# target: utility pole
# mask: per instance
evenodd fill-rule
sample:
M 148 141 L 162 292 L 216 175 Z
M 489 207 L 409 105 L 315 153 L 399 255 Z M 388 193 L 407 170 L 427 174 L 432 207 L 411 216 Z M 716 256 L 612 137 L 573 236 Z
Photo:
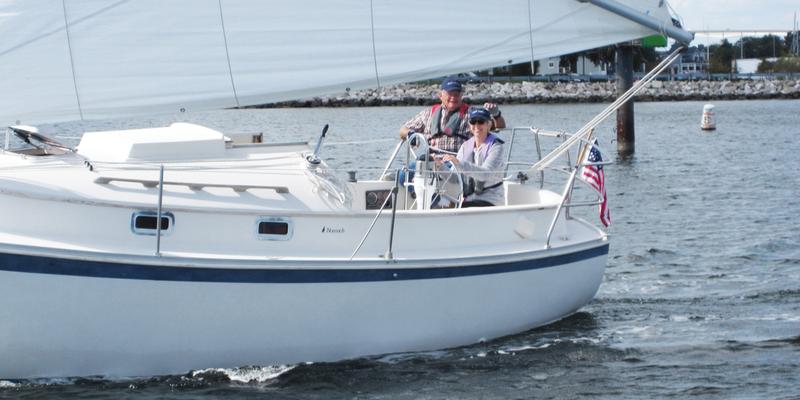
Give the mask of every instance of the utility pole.
M 798 38 L 798 25 L 797 14 L 795 11 L 794 16 L 794 22 L 793 29 L 794 27 L 792 38 L 792 43 L 790 52 L 795 55 L 800 55 L 800 38 Z
M 617 119 L 616 123 L 617 137 L 617 148 L 619 156 L 629 156 L 633 154 L 635 149 L 634 106 L 634 102 L 632 97 L 617 110 Z M 617 96 L 622 95 L 633 86 L 633 47 L 629 44 L 622 44 L 617 46 L 616 53 Z

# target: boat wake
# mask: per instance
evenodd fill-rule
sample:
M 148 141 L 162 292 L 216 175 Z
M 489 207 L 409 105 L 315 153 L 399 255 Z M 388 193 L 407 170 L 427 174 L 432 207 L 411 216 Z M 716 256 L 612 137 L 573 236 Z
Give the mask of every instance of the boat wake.
M 296 365 L 279 365 L 277 366 L 259 366 L 232 368 L 213 368 L 197 370 L 190 373 L 191 377 L 200 381 L 208 379 L 215 381 L 226 380 L 231 382 L 250 383 L 266 383 L 273 380 L 296 367 Z

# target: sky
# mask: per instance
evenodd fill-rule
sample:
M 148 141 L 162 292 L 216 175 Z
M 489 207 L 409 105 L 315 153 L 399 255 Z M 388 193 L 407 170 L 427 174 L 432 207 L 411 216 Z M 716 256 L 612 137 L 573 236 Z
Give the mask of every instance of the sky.
M 668 0 L 670 5 L 683 21 L 685 30 L 731 30 L 731 34 L 725 36 L 736 40 L 740 35 L 738 30 L 781 30 L 785 32 L 792 30 L 795 12 L 800 17 L 800 1 L 796 0 Z M 696 35 L 696 42 L 702 43 L 710 39 Z M 719 41 L 722 35 L 714 35 L 715 41 Z M 756 36 L 746 32 L 745 36 Z

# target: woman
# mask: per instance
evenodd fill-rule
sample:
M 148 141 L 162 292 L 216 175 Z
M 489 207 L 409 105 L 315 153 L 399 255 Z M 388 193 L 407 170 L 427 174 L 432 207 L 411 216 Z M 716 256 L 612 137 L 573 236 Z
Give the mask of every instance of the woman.
M 504 193 L 502 183 L 504 176 L 503 165 L 504 161 L 503 154 L 503 141 L 490 132 L 491 126 L 491 114 L 486 109 L 478 108 L 472 110 L 469 115 L 469 125 L 473 136 L 460 147 L 457 156 L 446 155 L 442 161 L 449 161 L 456 165 L 459 171 L 474 183 L 474 192 L 468 195 L 461 207 L 471 207 L 505 205 Z

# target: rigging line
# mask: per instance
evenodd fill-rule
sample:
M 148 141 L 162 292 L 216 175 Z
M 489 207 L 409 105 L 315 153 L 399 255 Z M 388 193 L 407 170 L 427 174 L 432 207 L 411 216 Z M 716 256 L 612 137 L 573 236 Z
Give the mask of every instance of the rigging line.
M 361 145 L 365 144 L 378 143 L 389 142 L 393 142 L 397 140 L 393 138 L 387 138 L 385 139 L 363 140 L 352 141 L 332 142 L 326 142 L 324 146 L 344 145 L 357 144 Z
M 22 43 L 19 43 L 9 48 L 0 50 L 0 57 L 20 49 L 56 34 L 61 30 L 61 27 L 57 27 L 49 31 L 44 32 L 38 36 L 32 38 Z M 73 20 L 72 25 L 78 25 L 84 22 L 89 21 L 95 17 L 126 3 L 131 0 L 121 0 L 116 3 L 109 5 L 83 17 Z
M 535 77 L 535 62 L 534 55 L 533 32 L 533 0 L 528 0 L 528 11 L 529 33 L 529 37 L 531 56 L 531 75 Z
M 226 56 L 229 74 L 230 79 L 233 93 L 237 108 L 240 107 L 240 104 L 233 76 L 228 43 L 227 35 L 224 20 L 223 13 L 222 0 L 218 0 L 220 20 L 221 24 L 223 37 L 225 46 Z
M 78 87 L 71 43 L 69 24 L 67 16 L 67 11 L 66 0 L 62 0 L 63 16 L 64 16 L 65 28 L 66 37 L 72 76 L 73 83 L 80 119 L 83 124 L 84 118 Z
M 377 53 L 376 51 L 375 34 L 374 17 L 373 0 L 370 0 L 370 18 L 371 26 L 372 44 L 373 56 L 375 72 L 377 86 L 377 90 L 380 91 L 381 87 L 379 74 L 378 70 Z
M 499 46 L 509 44 L 525 35 L 527 32 L 519 30 L 519 32 L 511 34 L 504 38 L 495 41 L 494 43 L 474 49 L 465 53 L 460 57 L 457 58 L 453 61 L 461 61 L 471 59 L 487 50 L 495 48 Z M 570 18 L 573 15 L 567 13 L 549 21 L 545 21 L 542 26 L 538 27 L 538 29 L 544 31 L 556 24 Z M 491 68 L 491 65 L 487 66 Z

